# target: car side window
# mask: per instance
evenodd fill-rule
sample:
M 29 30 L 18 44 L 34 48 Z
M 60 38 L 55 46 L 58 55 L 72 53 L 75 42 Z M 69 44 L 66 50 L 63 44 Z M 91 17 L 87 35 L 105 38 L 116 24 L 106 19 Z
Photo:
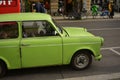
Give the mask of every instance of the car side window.
M 11 39 L 19 37 L 18 36 L 18 26 L 17 22 L 0 22 L 0 39 Z
M 24 38 L 29 37 L 38 37 L 51 36 L 56 36 L 55 31 L 55 30 L 49 22 L 45 21 L 24 21 L 26 22 L 22 22 L 22 32 L 23 34 L 22 35 Z

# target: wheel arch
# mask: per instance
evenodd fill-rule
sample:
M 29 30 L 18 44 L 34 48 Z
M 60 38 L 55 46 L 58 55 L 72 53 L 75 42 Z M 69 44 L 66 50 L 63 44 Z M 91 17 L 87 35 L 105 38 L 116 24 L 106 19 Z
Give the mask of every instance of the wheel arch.
M 70 64 L 72 67 L 73 68 L 76 70 L 82 70 L 87 68 L 91 65 L 92 61 L 92 56 L 94 55 L 92 51 L 88 49 L 83 49 L 76 51 L 73 55 L 71 59 Z M 84 54 L 83 53 L 87 55 L 88 55 L 89 59 L 89 63 L 84 67 L 80 69 L 79 67 L 75 66 L 75 65 L 74 61 L 76 56 L 80 54 Z
M 6 67 L 7 69 L 7 65 L 6 62 L 1 59 L 0 58 L 0 62 L 2 62 Z
M 77 54 L 79 54 L 81 52 L 87 52 L 91 54 L 93 56 L 94 56 L 94 52 L 92 50 L 88 49 L 79 49 L 81 50 L 77 50 L 72 56 L 70 62 L 71 63 L 72 58 Z
M 8 68 L 6 62 L 4 60 L 0 59 L 0 65 L 1 69 L 0 74 L 0 78 L 5 76 L 7 72 Z
M 94 56 L 94 54 L 92 50 L 88 49 L 79 49 L 81 50 L 77 50 L 74 54 L 74 55 L 79 53 L 80 52 L 84 51 L 85 53 L 85 51 L 88 52 Z
M 6 68 L 8 69 L 9 68 L 9 64 L 8 61 L 3 58 L 0 57 L 0 63 L 1 61 L 4 65 L 5 63 Z

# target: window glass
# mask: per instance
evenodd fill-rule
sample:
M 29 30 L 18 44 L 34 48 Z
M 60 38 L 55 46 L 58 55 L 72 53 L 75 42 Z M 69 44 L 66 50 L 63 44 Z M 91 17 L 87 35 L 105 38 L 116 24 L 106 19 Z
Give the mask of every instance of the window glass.
M 18 36 L 18 24 L 15 22 L 0 22 L 0 39 L 8 39 L 17 38 Z
M 56 36 L 55 30 L 49 22 L 45 21 L 26 21 L 28 22 L 23 22 L 22 26 L 22 30 L 23 36 L 24 38 L 29 37 L 38 37 L 51 36 Z

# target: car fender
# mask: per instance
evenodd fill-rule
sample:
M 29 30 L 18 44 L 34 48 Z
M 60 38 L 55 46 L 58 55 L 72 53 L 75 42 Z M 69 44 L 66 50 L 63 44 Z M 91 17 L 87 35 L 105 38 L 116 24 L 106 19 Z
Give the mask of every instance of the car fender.
M 1 56 L 0 55 L 0 60 L 4 62 L 9 70 L 10 67 L 10 64 L 8 60 Z

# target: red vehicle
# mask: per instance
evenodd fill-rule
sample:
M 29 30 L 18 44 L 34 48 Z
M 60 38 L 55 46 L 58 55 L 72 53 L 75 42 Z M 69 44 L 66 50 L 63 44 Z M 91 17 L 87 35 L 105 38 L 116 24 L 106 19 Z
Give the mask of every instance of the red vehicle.
M 0 0 L 0 14 L 9 13 L 19 13 L 20 11 L 20 0 Z

